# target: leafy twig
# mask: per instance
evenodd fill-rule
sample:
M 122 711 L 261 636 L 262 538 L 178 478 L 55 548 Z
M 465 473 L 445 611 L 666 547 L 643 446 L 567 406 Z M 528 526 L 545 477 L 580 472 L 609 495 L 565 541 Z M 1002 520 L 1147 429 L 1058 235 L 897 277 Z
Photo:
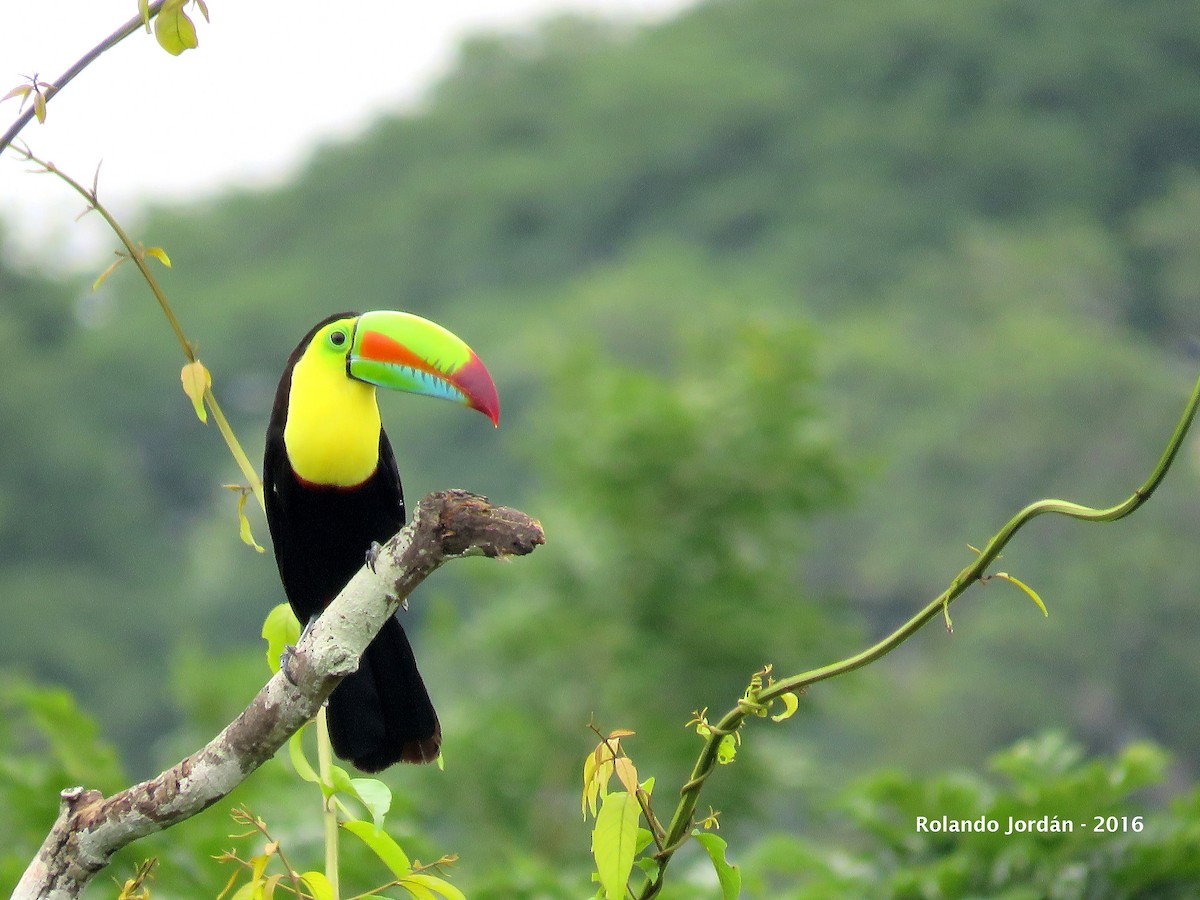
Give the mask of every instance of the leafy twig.
M 45 104 L 65 88 L 67 84 L 104 53 L 145 25 L 151 19 L 157 16 L 167 0 L 157 0 L 148 6 L 145 13 L 140 12 L 85 54 L 43 92 L 42 115 L 44 117 Z M 23 129 L 35 115 L 35 106 L 31 105 L 28 109 L 22 112 L 0 139 L 0 153 L 7 149 Z
M 115 217 L 98 199 L 98 171 L 91 187 L 87 187 L 57 167 L 53 162 L 39 158 L 26 146 L 13 146 L 14 151 L 47 173 L 55 175 L 85 199 L 88 204 L 87 212 L 94 210 L 101 215 L 125 248 L 125 257 L 134 263 L 154 295 L 191 367 L 199 363 L 192 343 L 188 339 L 162 288 L 149 265 L 147 255 L 163 261 L 164 255 L 160 248 L 148 248 L 134 242 Z M 196 385 L 232 455 L 260 505 L 265 509 L 265 500 L 260 476 L 238 441 L 213 392 L 210 379 L 206 377 Z
M 665 833 L 663 826 L 653 810 L 650 795 L 637 782 L 635 773 L 631 785 L 624 785 L 640 806 L 642 815 L 648 826 L 657 850 L 663 850 Z M 608 762 L 612 763 L 615 773 L 618 757 L 625 755 L 620 746 L 620 739 L 627 736 L 632 736 L 633 732 L 619 731 L 604 735 L 592 721 L 587 725 L 597 736 L 608 753 Z M 600 747 L 595 751 L 599 753 Z
M 304 895 L 297 872 L 288 860 L 280 842 L 274 839 L 270 834 L 264 820 L 250 812 L 245 806 L 237 807 L 231 811 L 231 816 L 238 824 L 247 824 L 264 837 L 268 844 L 274 846 L 274 851 L 290 880 L 297 898 Z M 246 862 L 233 855 L 231 858 L 246 866 Z

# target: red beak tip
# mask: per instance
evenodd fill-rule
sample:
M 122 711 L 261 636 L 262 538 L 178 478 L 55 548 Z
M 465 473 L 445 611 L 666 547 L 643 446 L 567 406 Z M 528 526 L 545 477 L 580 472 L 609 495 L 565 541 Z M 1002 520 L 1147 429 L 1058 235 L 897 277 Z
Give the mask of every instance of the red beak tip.
M 500 414 L 498 406 L 491 405 L 486 403 L 482 403 L 473 407 L 489 418 L 495 428 L 499 428 Z
M 470 406 L 487 416 L 495 427 L 499 427 L 500 405 L 497 390 L 489 372 L 477 355 L 472 352 L 470 361 L 456 373 L 456 382 L 469 399 Z

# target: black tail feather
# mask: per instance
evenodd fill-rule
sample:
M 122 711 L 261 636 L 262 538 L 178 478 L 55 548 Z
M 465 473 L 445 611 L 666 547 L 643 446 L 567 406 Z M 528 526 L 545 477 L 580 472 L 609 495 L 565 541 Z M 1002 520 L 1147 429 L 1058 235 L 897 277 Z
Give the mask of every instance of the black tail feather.
M 357 671 L 346 677 L 332 693 L 328 702 L 328 719 L 331 742 L 336 755 L 353 763 L 359 770 L 377 772 L 397 762 L 423 763 L 435 760 L 440 751 L 441 734 L 437 716 L 417 667 L 412 648 L 398 619 L 392 616 L 366 650 Z

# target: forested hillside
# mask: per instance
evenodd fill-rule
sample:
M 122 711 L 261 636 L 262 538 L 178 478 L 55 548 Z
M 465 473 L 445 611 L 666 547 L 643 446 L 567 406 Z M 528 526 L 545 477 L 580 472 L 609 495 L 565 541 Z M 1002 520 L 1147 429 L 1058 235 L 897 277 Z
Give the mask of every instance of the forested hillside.
M 477 897 L 557 889 L 547 870 L 586 871 L 586 831 L 572 832 L 587 720 L 635 729 L 639 766 L 672 792 L 685 777 L 698 741 L 682 727 L 696 708 L 729 706 L 763 662 L 792 674 L 854 652 L 936 595 L 1006 517 L 1041 495 L 1106 505 L 1124 498 L 1151 469 L 1195 378 L 1200 295 L 1200 6 L 1185 0 L 952 0 L 891 4 L 725 0 L 649 28 L 561 18 L 528 35 L 475 37 L 418 110 L 381 121 L 356 142 L 323 147 L 290 185 L 147 211 L 137 230 L 175 263 L 164 282 L 244 441 L 257 454 L 283 359 L 312 321 L 339 309 L 404 308 L 438 320 L 471 342 L 497 377 L 504 409 L 501 430 L 413 398 L 381 398 L 410 499 L 449 485 L 476 490 L 542 518 L 549 542 L 535 557 L 502 569 L 474 562 L 437 576 L 414 605 L 418 651 L 446 727 L 447 771 L 393 771 L 414 829 L 460 851 Z M 0 596 L 3 669 L 71 689 L 138 775 L 151 772 L 241 707 L 264 678 L 258 626 L 281 596 L 272 559 L 240 544 L 229 483 L 238 473 L 178 389 L 178 350 L 135 273 L 119 270 L 94 296 L 47 273 L 0 273 Z M 835 787 L 884 763 L 925 773 L 974 764 L 1016 739 L 1058 726 L 1092 752 L 1116 753 L 1134 739 L 1153 739 L 1172 754 L 1164 793 L 1190 787 L 1200 763 L 1199 577 L 1191 561 L 1200 523 L 1194 443 L 1153 502 L 1128 521 L 1106 527 L 1038 521 L 1007 550 L 1001 566 L 1038 589 L 1048 620 L 1013 586 L 992 581 L 955 606 L 953 635 L 936 625 L 875 666 L 805 696 L 793 721 L 751 729 L 745 750 L 710 788 L 734 846 L 775 830 L 803 833 Z

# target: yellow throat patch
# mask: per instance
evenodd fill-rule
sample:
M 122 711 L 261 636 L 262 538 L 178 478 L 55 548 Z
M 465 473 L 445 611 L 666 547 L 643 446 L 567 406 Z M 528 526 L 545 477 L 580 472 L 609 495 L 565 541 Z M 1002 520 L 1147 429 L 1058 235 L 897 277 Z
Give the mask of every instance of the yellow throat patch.
M 293 369 L 284 438 L 287 456 L 296 475 L 313 484 L 346 487 L 357 485 L 371 476 L 377 467 L 381 425 L 374 386 L 350 378 L 345 368 L 354 318 L 331 322 L 314 336 Z M 337 345 L 329 338 L 340 330 L 346 337 Z

